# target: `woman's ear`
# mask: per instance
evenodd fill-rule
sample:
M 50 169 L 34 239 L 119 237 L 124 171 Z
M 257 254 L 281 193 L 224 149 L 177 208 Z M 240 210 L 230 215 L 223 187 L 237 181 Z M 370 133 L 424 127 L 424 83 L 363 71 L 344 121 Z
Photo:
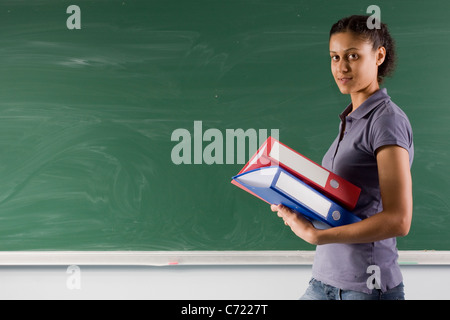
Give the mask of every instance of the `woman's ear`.
M 376 62 L 377 66 L 379 66 L 384 62 L 386 55 L 386 51 L 385 47 L 382 46 L 377 49 L 376 58 Z

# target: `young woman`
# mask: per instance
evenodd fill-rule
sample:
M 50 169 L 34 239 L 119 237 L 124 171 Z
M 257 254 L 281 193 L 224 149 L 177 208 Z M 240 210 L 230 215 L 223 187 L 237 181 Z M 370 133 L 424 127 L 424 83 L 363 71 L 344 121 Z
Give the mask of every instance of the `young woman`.
M 322 230 L 315 229 L 309 221 L 285 207 L 272 205 L 271 209 L 278 214 L 297 236 L 312 244 L 317 245 L 313 267 L 313 274 L 308 289 L 301 299 L 404 299 L 402 276 L 397 261 L 396 237 L 408 235 L 412 217 L 412 183 L 410 169 L 414 152 L 411 126 L 405 113 L 391 101 L 385 89 L 380 89 L 381 80 L 393 71 L 395 54 L 394 43 L 385 24 L 378 29 L 369 29 L 366 23 L 368 16 L 352 16 L 340 20 L 331 27 L 329 42 L 332 74 L 341 93 L 350 94 L 351 103 L 340 115 L 341 121 L 339 134 L 323 158 L 322 165 L 361 188 L 361 195 L 354 211 L 363 221 L 349 225 Z

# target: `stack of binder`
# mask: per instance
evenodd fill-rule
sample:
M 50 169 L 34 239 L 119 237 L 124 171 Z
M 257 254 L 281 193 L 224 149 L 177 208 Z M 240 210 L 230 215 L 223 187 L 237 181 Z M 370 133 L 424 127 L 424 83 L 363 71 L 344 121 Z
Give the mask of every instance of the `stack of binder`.
M 231 182 L 235 185 L 270 204 L 282 204 L 300 213 L 313 222 L 317 228 L 326 228 L 344 225 L 362 220 L 351 212 L 355 207 L 359 197 L 361 189 L 348 181 L 326 169 L 270 136 L 237 175 L 233 177 Z

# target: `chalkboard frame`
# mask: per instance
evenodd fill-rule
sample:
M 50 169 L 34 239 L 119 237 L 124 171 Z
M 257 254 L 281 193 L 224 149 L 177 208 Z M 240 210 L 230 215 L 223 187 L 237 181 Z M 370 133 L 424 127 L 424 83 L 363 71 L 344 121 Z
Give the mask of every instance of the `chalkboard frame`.
M 40 177 L 57 173 L 68 165 L 78 166 L 79 172 L 92 173 L 79 162 L 67 160 L 76 154 L 77 148 L 65 149 L 72 140 L 61 142 L 57 133 L 65 133 L 70 137 L 80 134 L 80 139 L 97 134 L 97 138 L 78 145 L 91 148 L 84 156 L 99 154 L 106 148 L 117 151 L 107 135 L 120 124 L 129 141 L 138 136 L 143 145 L 153 138 L 156 145 L 163 144 L 167 162 L 175 143 L 170 144 L 170 135 L 176 129 L 190 129 L 196 120 L 202 120 L 206 131 L 211 126 L 223 132 L 231 128 L 280 128 L 290 121 L 281 131 L 282 141 L 303 151 L 317 162 L 338 128 L 337 115 L 348 101 L 338 93 L 330 76 L 327 63 L 326 30 L 337 19 L 350 14 L 365 14 L 367 5 L 347 1 L 337 4 L 286 1 L 276 6 L 266 1 L 251 1 L 240 7 L 246 1 L 198 1 L 195 8 L 183 0 L 166 7 L 166 1 L 162 1 L 148 12 L 132 6 L 146 3 L 105 2 L 101 4 L 80 0 L 82 27 L 71 29 L 65 24 L 74 13 L 66 11 L 72 2 L 41 1 L 37 6 L 8 1 L 2 4 L 3 31 L 6 43 L 4 73 L 12 77 L 2 81 L 3 123 L 17 124 L 2 132 L 5 144 L 10 147 L 11 163 L 21 165 L 16 156 L 34 159 L 18 168 L 26 175 L 20 180 L 14 174 L 14 166 L 4 166 L 4 173 L 11 173 L 8 185 L 3 179 L 2 199 L 4 205 L 23 205 L 23 199 L 28 199 L 30 208 L 40 210 L 41 216 L 31 221 L 16 215 L 19 222 L 26 221 L 31 226 L 55 218 L 46 211 L 51 199 L 40 203 L 40 208 L 27 197 L 18 198 L 26 185 L 33 193 L 42 190 Z M 438 79 L 447 79 L 442 67 L 447 44 L 438 40 L 448 35 L 449 29 L 443 4 L 438 8 L 416 1 L 402 7 L 391 1 L 380 1 L 382 20 L 388 23 L 398 44 L 399 64 L 394 78 L 387 81 L 388 92 L 410 117 L 415 135 L 416 155 L 413 167 L 415 213 L 410 235 L 398 241 L 401 262 L 448 264 L 448 250 L 411 251 L 402 249 L 445 249 L 449 248 L 446 226 L 449 204 L 445 194 L 449 181 L 447 129 L 447 85 L 446 81 L 435 81 L 430 85 L 428 72 Z M 240 239 L 238 251 L 219 251 L 211 244 L 211 251 L 197 251 L 186 245 L 187 250 L 159 251 L 161 247 L 155 247 L 155 251 L 122 251 L 128 247 L 106 248 L 113 251 L 100 251 L 101 245 L 73 249 L 93 251 L 57 251 L 59 247 L 42 248 L 19 251 L 2 251 L 0 265 L 31 264 L 146 264 L 150 265 L 191 264 L 232 264 L 312 263 L 313 251 L 304 251 L 301 242 L 297 251 L 245 251 L 247 242 Z M 164 97 L 169 95 L 175 102 L 190 107 L 190 114 L 182 113 L 169 122 L 164 117 L 164 112 L 150 120 L 151 113 L 141 107 L 149 105 L 151 101 L 161 102 L 161 111 L 171 106 Z M 112 78 L 99 90 L 80 90 L 80 79 L 99 82 L 124 69 L 121 80 L 135 77 L 144 80 L 145 86 Z M 298 116 L 312 123 L 326 117 L 317 128 L 297 128 L 296 123 L 282 107 L 300 108 Z M 37 144 L 43 136 L 56 138 L 44 147 L 58 147 L 51 157 L 45 157 L 26 146 Z M 269 112 L 272 105 L 280 112 L 280 117 L 267 116 L 250 123 L 254 110 L 261 107 L 260 102 L 267 102 L 262 108 Z M 132 231 L 136 223 L 125 216 L 108 225 L 106 214 L 95 221 L 112 229 L 131 221 L 127 226 Z M 113 96 L 119 92 L 107 84 L 130 84 L 123 89 L 130 92 L 114 105 L 104 97 Z M 252 202 L 230 186 L 227 199 L 239 197 L 235 204 L 253 206 Z M 106 156 L 97 168 L 97 178 L 106 178 L 107 174 L 99 175 L 115 162 Z M 241 119 L 226 124 L 220 117 L 233 112 L 243 112 Z M 94 190 L 92 201 L 99 207 L 104 205 L 101 190 Z M 149 49 L 153 50 L 143 65 L 149 68 L 141 70 L 139 54 L 144 54 Z M 216 4 L 227 9 L 219 22 L 215 21 Z M 200 167 L 175 167 L 189 179 L 191 172 Z M 415 52 L 418 46 L 423 46 L 427 59 L 418 60 Z M 81 196 L 81 184 L 67 190 L 68 195 Z M 188 16 L 177 4 L 191 10 L 197 19 L 180 20 Z M 259 67 L 277 81 L 267 81 L 256 71 Z M 151 129 L 148 125 L 159 122 L 166 125 L 165 131 Z M 318 115 L 311 115 L 310 101 L 317 103 Z M 55 125 L 35 136 L 35 129 L 45 129 L 44 123 Z M 134 144 L 128 146 L 121 155 L 132 154 Z M 216 35 L 230 29 L 228 37 L 218 39 Z M 15 243 L 24 241 L 20 230 L 16 234 Z M 108 60 L 102 54 L 112 52 L 118 54 Z M 138 37 L 135 44 L 129 37 L 129 30 Z M 205 213 L 196 222 L 207 225 Z M 313 55 L 320 61 L 300 61 Z M 64 184 L 65 180 L 56 180 L 55 190 Z M 177 78 L 170 78 L 171 72 L 185 74 Z M 96 104 L 101 110 L 86 114 Z M 259 219 L 258 213 L 249 216 L 248 221 Z M 172 24 L 159 18 L 162 11 Z M 277 63 L 281 55 L 290 64 Z M 195 83 L 205 85 L 202 91 L 196 90 Z M 139 124 L 139 136 L 131 128 Z M 252 81 L 245 82 L 241 75 L 248 75 Z M 162 79 L 150 75 L 161 71 Z M 70 243 L 74 235 L 63 250 L 72 250 Z M 136 114 L 124 120 L 131 109 Z M 102 112 L 111 113 L 106 119 L 101 117 Z M 425 45 L 431 41 L 434 46 L 431 50 Z M 243 110 L 242 105 L 253 107 L 248 111 Z M 127 209 L 136 203 L 123 203 Z M 54 82 L 43 81 L 41 74 Z M 84 52 L 83 47 L 89 47 L 92 52 Z M 205 3 L 213 3 L 211 8 L 204 7 Z M 151 61 L 156 61 L 160 64 L 156 68 Z M 128 109 L 121 109 L 124 100 Z M 28 125 L 36 127 L 26 132 Z M 141 115 L 148 118 L 139 122 Z M 141 187 L 147 186 L 142 179 Z M 74 212 L 67 210 L 67 216 Z
M 274 251 L 170 251 L 55 251 L 42 251 L 32 252 L 20 251 L 0 252 L 0 266 L 59 266 L 80 265 L 93 266 L 154 266 L 203 265 L 313 265 L 315 251 Z M 438 250 L 401 250 L 398 259 L 400 265 L 450 265 L 450 251 Z

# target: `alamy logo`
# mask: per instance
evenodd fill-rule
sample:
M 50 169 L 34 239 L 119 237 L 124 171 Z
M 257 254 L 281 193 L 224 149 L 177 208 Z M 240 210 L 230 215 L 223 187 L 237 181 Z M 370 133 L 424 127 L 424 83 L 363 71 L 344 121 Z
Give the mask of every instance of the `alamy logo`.
M 215 164 L 245 164 L 247 160 L 257 151 L 259 145 L 263 143 L 268 137 L 268 129 L 262 129 L 257 130 L 252 128 L 246 130 L 240 129 L 225 129 L 225 138 L 221 130 L 214 128 L 210 128 L 203 131 L 203 121 L 194 121 L 193 130 L 193 134 L 188 130 L 184 128 L 179 128 L 173 131 L 171 137 L 171 141 L 179 142 L 173 148 L 171 152 L 171 159 L 173 163 L 177 165 L 184 164 L 200 164 L 204 163 L 208 165 Z M 279 129 L 271 129 L 269 135 L 278 140 L 279 140 Z M 248 154 L 248 158 L 246 160 L 246 154 Z M 235 162 L 235 153 L 236 157 L 237 162 Z
M 81 269 L 76 265 L 72 265 L 67 268 L 66 273 L 70 275 L 66 278 L 66 285 L 67 289 L 71 290 L 75 289 L 80 290 L 81 288 Z
M 75 5 L 71 5 L 67 8 L 66 13 L 71 14 L 68 18 L 66 22 L 66 25 L 69 30 L 77 29 L 81 29 L 81 11 L 79 6 Z
M 380 29 L 381 27 L 380 23 L 381 19 L 381 10 L 379 6 L 375 5 L 371 5 L 367 8 L 366 13 L 371 13 L 373 14 L 369 17 L 368 18 L 366 22 L 367 28 L 371 30 L 374 29 Z
M 368 289 L 380 289 L 381 287 L 381 271 L 379 266 L 375 265 L 371 265 L 367 267 L 366 273 L 371 274 L 368 278 L 366 282 Z

